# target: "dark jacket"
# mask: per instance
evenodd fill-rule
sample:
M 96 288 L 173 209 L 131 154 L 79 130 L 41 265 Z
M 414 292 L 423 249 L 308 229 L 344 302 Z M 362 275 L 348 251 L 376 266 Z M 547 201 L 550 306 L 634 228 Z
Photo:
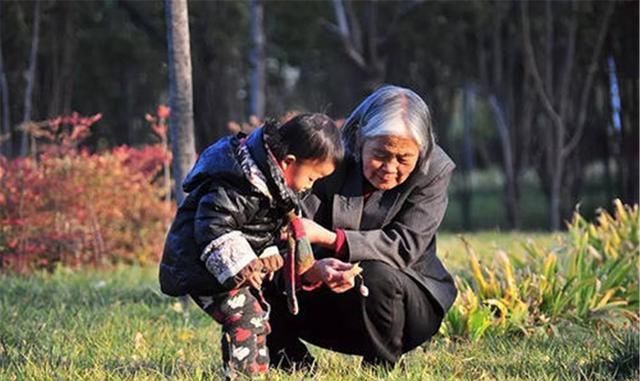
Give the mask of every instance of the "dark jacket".
M 284 223 L 284 213 L 278 209 L 280 200 L 276 197 L 270 199 L 250 182 L 240 162 L 238 154 L 240 138 L 236 136 L 221 139 L 204 150 L 183 183 L 183 188 L 188 195 L 179 207 L 166 239 L 159 274 L 159 278 L 162 292 L 172 296 L 178 296 L 187 294 L 202 295 L 212 295 L 225 291 L 218 280 L 207 268 L 204 261 L 201 257 L 205 248 L 218 238 L 232 232 L 240 232 L 255 254 L 259 255 L 266 247 L 274 244 L 274 240 Z M 263 128 L 255 130 L 247 139 L 246 146 L 253 159 L 263 174 L 269 173 L 263 138 Z M 267 181 L 273 194 L 277 193 L 271 181 Z
M 440 147 L 435 147 L 429 165 L 420 163 L 406 181 L 395 188 L 385 191 L 378 190 L 371 194 L 365 205 L 362 189 L 363 177 L 361 164 L 349 159 L 332 175 L 318 182 L 309 196 L 304 201 L 303 209 L 306 215 L 326 227 L 344 229 L 348 248 L 350 262 L 373 260 L 384 262 L 408 274 L 435 298 L 444 312 L 448 310 L 456 298 L 457 292 L 452 278 L 436 255 L 436 232 L 444 216 L 448 203 L 447 189 L 455 164 Z

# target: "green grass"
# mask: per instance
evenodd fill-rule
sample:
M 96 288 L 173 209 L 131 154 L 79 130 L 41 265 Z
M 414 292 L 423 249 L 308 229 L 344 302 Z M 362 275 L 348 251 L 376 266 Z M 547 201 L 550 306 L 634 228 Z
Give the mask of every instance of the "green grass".
M 437 238 L 438 251 L 438 255 L 443 261 L 451 273 L 459 273 L 468 267 L 468 263 L 467 254 L 460 238 L 464 237 L 472 246 L 478 255 L 480 260 L 489 263 L 494 260 L 494 256 L 497 250 L 503 250 L 509 254 L 510 259 L 517 263 L 525 259 L 525 250 L 523 244 L 530 240 L 534 241 L 543 247 L 548 247 L 557 245 L 565 238 L 566 234 L 562 233 L 524 232 L 512 232 L 508 233 L 497 231 L 484 231 L 480 232 L 452 234 L 439 234 Z
M 193 305 L 185 309 L 177 300 L 161 295 L 158 288 L 155 268 L 122 267 L 109 271 L 61 269 L 53 274 L 40 273 L 29 277 L 0 276 L 0 380 L 191 380 L 218 379 L 220 366 L 219 327 Z M 477 380 L 629 380 L 638 378 L 638 332 L 610 332 L 604 329 L 594 331 L 574 328 L 562 333 L 562 337 L 509 337 L 487 338 L 478 342 L 451 341 L 439 336 L 428 345 L 406 355 L 401 366 L 390 372 L 360 367 L 358 358 L 312 348 L 318 360 L 317 371 L 312 378 L 301 373 L 287 374 L 275 371 L 269 374 L 270 380 Z M 493 247 L 504 248 L 518 256 L 519 242 L 524 236 L 547 243 L 560 238 L 541 234 L 505 234 L 488 232 L 466 236 L 472 243 L 478 245 L 478 252 L 492 252 Z M 446 264 L 453 271 L 458 271 L 464 264 L 464 251 L 456 236 L 444 234 L 439 241 L 440 251 L 447 256 Z

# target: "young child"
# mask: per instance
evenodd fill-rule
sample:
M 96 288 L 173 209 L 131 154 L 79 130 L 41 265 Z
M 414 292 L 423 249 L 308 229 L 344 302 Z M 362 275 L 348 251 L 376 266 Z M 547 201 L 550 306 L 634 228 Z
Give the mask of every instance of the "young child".
M 179 207 L 166 240 L 160 271 L 160 284 L 163 292 L 173 296 L 190 295 L 198 305 L 222 326 L 222 352 L 226 378 L 233 379 L 239 373 L 251 376 L 266 372 L 270 363 L 265 338 L 270 330 L 268 320 L 268 306 L 262 297 L 260 288 L 264 277 L 282 267 L 284 261 L 275 245 L 292 215 L 298 211 L 297 193 L 310 189 L 315 181 L 332 173 L 344 154 L 339 132 L 332 120 L 323 114 L 301 114 L 280 126 L 268 122 L 245 138 L 241 135 L 223 138 L 205 149 L 183 183 L 183 188 L 188 195 Z

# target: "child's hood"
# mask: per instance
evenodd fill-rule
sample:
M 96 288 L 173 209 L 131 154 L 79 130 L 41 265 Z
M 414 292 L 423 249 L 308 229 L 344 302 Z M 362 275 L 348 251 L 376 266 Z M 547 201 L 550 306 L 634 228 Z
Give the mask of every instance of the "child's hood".
M 183 190 L 188 193 L 192 191 L 203 183 L 213 178 L 238 179 L 244 179 L 244 174 L 242 168 L 238 162 L 236 152 L 240 143 L 239 136 L 228 136 L 220 139 L 208 147 L 201 153 L 193 167 L 186 177 L 183 183 Z M 253 156 L 261 156 L 260 160 L 265 156 L 263 145 L 262 128 L 258 128 L 249 135 L 246 143 Z

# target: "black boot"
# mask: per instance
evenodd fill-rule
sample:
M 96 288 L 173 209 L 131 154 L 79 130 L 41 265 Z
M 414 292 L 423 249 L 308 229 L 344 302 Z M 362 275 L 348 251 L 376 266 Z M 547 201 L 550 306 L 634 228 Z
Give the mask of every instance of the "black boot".
M 315 364 L 315 360 L 304 344 L 300 340 L 296 340 L 285 346 L 280 346 L 277 348 L 268 344 L 270 355 L 270 367 L 283 370 L 287 372 L 300 371 L 312 371 Z

